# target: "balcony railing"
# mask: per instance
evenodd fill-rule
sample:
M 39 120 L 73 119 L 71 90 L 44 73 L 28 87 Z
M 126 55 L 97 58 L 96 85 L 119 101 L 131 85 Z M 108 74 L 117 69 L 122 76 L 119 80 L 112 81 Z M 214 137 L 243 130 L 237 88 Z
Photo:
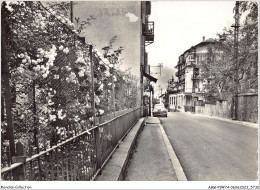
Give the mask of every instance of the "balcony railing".
M 198 75 L 193 75 L 192 80 L 198 80 L 203 79 Z
M 143 25 L 143 34 L 145 37 L 145 41 L 150 44 L 154 42 L 154 22 L 150 21 L 151 22 L 148 22 L 144 24 Z
M 200 92 L 201 89 L 199 88 L 192 88 L 192 93 L 196 93 Z

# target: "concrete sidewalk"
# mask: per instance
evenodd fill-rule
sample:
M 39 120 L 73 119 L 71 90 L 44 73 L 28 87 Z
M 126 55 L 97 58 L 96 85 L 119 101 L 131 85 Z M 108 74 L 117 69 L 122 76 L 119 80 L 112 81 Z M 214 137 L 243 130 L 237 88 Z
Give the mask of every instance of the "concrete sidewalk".
M 160 125 L 160 120 L 156 117 L 146 117 L 139 120 L 126 137 L 124 141 L 121 141 L 118 149 L 113 153 L 112 157 L 106 164 L 102 170 L 101 174 L 96 177 L 95 181 L 119 181 L 123 180 L 128 181 L 187 181 L 186 177 L 178 160 L 171 146 L 168 138 L 161 124 Z
M 177 177 L 174 169 L 166 146 L 164 140 L 160 127 L 160 120 L 156 117 L 148 117 L 145 122 L 146 124 L 143 129 L 142 133 L 139 136 L 137 140 L 137 146 L 127 169 L 125 180 L 128 181 L 177 181 Z
M 101 175 L 98 175 L 95 179 L 95 181 L 120 181 L 124 179 L 127 167 L 129 163 L 130 158 L 133 153 L 137 138 L 139 134 L 144 126 L 145 122 L 144 118 L 140 118 L 139 120 L 133 127 L 127 135 L 124 140 L 119 143 L 119 147 L 117 149 L 112 155 L 112 156 L 105 165 L 103 169 L 101 171 Z

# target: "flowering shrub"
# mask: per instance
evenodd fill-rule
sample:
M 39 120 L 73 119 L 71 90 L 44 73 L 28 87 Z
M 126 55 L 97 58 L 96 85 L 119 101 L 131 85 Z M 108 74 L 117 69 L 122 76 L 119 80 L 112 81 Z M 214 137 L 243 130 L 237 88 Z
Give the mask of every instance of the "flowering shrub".
M 70 20 L 50 9 L 48 10 L 42 6 L 40 2 L 6 2 L 2 7 L 2 15 L 4 15 L 6 36 L 7 58 L 10 72 L 9 76 L 10 82 L 12 105 L 12 116 L 13 118 L 15 139 L 24 142 L 29 138 L 36 147 L 33 153 L 42 150 L 44 146 L 51 146 L 67 138 L 80 133 L 92 127 L 91 78 L 90 59 L 88 45 L 82 42 L 78 35 L 74 25 Z M 113 112 L 111 91 L 112 93 L 111 77 L 115 77 L 116 100 L 116 106 L 117 110 L 123 109 L 136 106 L 136 98 L 138 89 L 132 81 L 138 81 L 131 76 L 121 71 L 115 71 L 113 76 L 110 68 L 111 60 L 107 60 L 95 50 L 93 55 L 95 84 L 94 85 L 95 93 L 96 115 L 99 116 Z M 2 108 L 2 138 L 2 148 L 6 141 L 6 128 L 5 113 Z M 113 55 L 117 59 L 120 53 Z M 5 89 L 3 85 L 2 89 L 3 93 Z M 45 138 L 47 143 L 43 144 Z M 112 66 L 118 63 L 114 62 Z M 28 146 L 25 151 L 28 152 Z

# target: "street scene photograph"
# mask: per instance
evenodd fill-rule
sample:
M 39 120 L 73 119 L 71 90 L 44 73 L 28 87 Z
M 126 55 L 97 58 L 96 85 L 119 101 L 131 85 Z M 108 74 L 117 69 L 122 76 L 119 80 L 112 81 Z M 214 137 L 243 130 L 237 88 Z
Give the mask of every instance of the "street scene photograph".
M 258 144 L 258 1 L 173 1 L 1 1 L 1 189 L 105 189 L 109 188 L 134 189 L 259 189 Z

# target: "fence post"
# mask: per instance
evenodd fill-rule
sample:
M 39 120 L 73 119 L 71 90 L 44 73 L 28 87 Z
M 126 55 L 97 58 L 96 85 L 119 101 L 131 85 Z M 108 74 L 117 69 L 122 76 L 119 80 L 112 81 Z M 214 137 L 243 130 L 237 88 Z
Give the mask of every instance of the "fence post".
M 95 129 L 94 132 L 95 137 L 96 153 L 97 165 L 97 169 L 100 169 L 101 167 L 102 160 L 101 153 L 101 147 L 100 138 L 99 127 Z M 99 175 L 101 175 L 101 171 L 100 170 Z
M 23 149 L 24 147 L 22 143 L 21 142 L 17 142 L 16 145 L 17 156 L 12 157 L 12 162 L 14 163 L 18 163 L 23 162 L 23 165 L 14 169 L 13 173 L 13 177 L 15 181 L 24 181 L 25 179 L 25 165 L 26 157 L 24 155 Z
M 94 82 L 94 76 L 93 59 L 92 50 L 93 48 L 91 44 L 89 47 L 90 60 L 91 64 L 91 81 L 92 101 L 92 110 L 93 122 L 93 126 L 97 125 L 96 124 L 96 116 L 95 103 L 95 99 Z M 98 170 L 101 166 L 102 161 L 101 152 L 101 147 L 100 138 L 99 127 L 94 130 L 96 150 L 97 168 Z M 100 173 L 98 174 L 101 174 L 101 170 Z

